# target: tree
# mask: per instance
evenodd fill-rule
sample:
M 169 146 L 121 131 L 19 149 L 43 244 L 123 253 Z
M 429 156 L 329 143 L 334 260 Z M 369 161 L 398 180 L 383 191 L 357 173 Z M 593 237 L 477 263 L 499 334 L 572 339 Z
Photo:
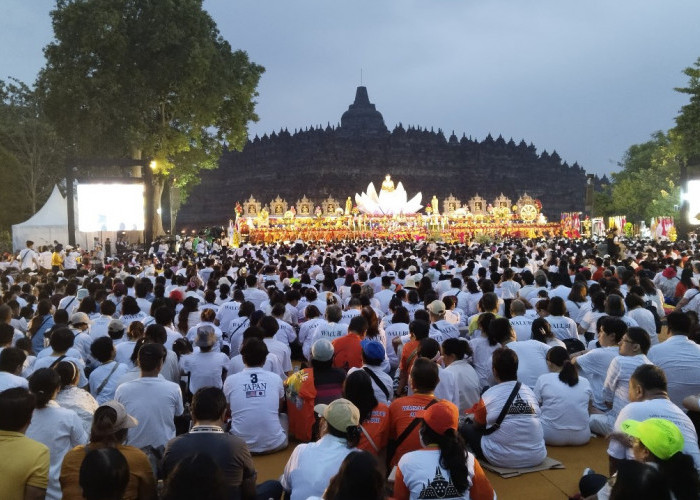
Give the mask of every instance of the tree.
M 626 215 L 629 220 L 647 220 L 652 217 L 665 216 L 672 214 L 680 196 L 679 182 L 680 144 L 677 135 L 673 130 L 666 134 L 660 131 L 653 134 L 651 140 L 643 144 L 633 145 L 628 149 L 619 165 L 623 171 L 612 174 L 612 184 L 596 195 L 594 207 L 596 215 L 608 216 L 613 215 Z
M 681 151 L 686 159 L 696 158 L 700 157 L 700 57 L 694 64 L 694 66 L 684 69 L 683 73 L 689 77 L 688 87 L 676 88 L 676 91 L 690 95 L 690 102 L 682 107 L 676 119 L 676 125 L 675 132 L 679 135 Z
M 155 177 L 156 209 L 160 207 L 160 196 L 166 181 L 185 190 L 198 181 L 200 168 L 216 168 L 223 148 L 236 149 L 242 147 L 247 137 L 247 122 L 258 120 L 254 110 L 257 84 L 264 68 L 250 61 L 245 52 L 233 50 L 220 35 L 215 23 L 203 9 L 201 0 L 58 0 L 52 14 L 55 41 L 45 48 L 46 65 L 40 73 L 37 84 L 46 112 L 77 156 L 145 157 L 156 161 Z M 154 234 L 162 234 L 161 218 L 157 214 L 154 223 Z
M 7 210 L 2 222 L 6 226 L 36 212 L 40 205 L 49 197 L 54 184 L 59 180 L 63 161 L 63 153 L 58 136 L 47 119 L 43 114 L 35 92 L 22 82 L 12 79 L 8 82 L 0 81 L 0 151 L 0 181 L 8 200 L 13 197 L 12 210 Z

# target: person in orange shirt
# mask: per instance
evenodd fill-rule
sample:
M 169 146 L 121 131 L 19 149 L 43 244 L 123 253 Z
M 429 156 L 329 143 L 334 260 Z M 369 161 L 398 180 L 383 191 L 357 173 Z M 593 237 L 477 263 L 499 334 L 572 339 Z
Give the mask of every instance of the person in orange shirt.
M 459 419 L 459 412 L 457 407 L 449 401 L 441 400 L 428 408 L 417 413 L 417 417 L 422 419 L 420 430 L 420 439 L 426 448 L 405 454 L 398 463 L 394 488 L 394 499 L 399 500 L 407 500 L 411 498 L 458 498 L 476 500 L 494 500 L 494 491 L 483 470 L 474 456 L 470 453 L 458 431 Z
M 391 468 L 395 466 L 405 453 L 423 448 L 419 436 L 419 422 L 413 423 L 420 411 L 438 402 L 434 396 L 434 391 L 439 381 L 438 365 L 428 359 L 419 357 L 414 361 L 410 376 L 410 381 L 413 395 L 399 398 L 393 401 L 389 408 L 390 431 L 389 429 L 390 445 L 387 451 L 387 460 Z M 407 435 L 406 432 L 409 427 L 413 427 Z
M 409 329 L 410 339 L 403 347 L 399 364 L 399 380 L 397 390 L 397 395 L 400 396 L 404 394 L 407 387 L 408 379 L 408 375 L 411 371 L 412 365 L 418 354 L 421 340 L 429 337 L 429 323 L 422 320 L 414 320 L 409 325 Z M 401 341 L 398 338 L 394 340 Z
M 345 335 L 336 339 L 332 342 L 335 354 L 333 360 L 333 366 L 347 371 L 354 367 L 359 368 L 362 366 L 362 349 L 361 342 L 365 337 L 368 326 L 367 320 L 361 315 L 352 318 L 348 327 L 348 333 Z

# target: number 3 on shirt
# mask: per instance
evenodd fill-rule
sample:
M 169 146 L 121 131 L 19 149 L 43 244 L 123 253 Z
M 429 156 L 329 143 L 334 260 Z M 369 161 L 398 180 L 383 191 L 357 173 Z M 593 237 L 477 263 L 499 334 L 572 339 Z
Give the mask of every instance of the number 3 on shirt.
M 250 376 L 252 385 L 253 384 L 256 384 L 258 382 L 258 378 L 257 374 L 251 374 Z

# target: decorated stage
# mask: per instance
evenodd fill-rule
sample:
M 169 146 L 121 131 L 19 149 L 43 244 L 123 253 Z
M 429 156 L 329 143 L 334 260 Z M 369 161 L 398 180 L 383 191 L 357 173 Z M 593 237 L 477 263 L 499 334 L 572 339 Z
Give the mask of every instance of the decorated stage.
M 515 202 L 502 194 L 490 202 L 477 194 L 463 202 L 452 195 L 442 200 L 442 211 L 436 195 L 423 207 L 421 192 L 409 199 L 401 182 L 396 185 L 387 174 L 378 193 L 371 181 L 365 193 L 355 195 L 355 204 L 349 196 L 343 205 L 331 196 L 316 203 L 304 196 L 291 206 L 279 196 L 264 206 L 252 196 L 242 204 L 236 202 L 235 216 L 229 223 L 229 237 L 233 246 L 242 242 L 263 243 L 298 240 L 334 241 L 377 238 L 403 241 L 440 240 L 450 242 L 469 242 L 474 239 L 527 238 L 562 236 L 562 223 L 549 223 L 542 213 L 542 204 L 525 193 Z

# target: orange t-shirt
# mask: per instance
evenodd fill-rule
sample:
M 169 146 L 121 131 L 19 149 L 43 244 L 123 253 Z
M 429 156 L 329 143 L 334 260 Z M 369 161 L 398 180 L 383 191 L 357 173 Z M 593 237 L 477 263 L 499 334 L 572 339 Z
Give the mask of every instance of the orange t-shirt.
M 399 365 L 399 368 L 401 372 L 409 373 L 413 363 L 417 356 L 412 355 L 417 351 L 421 344 L 416 340 L 411 340 L 405 344 L 402 351 L 402 354 Z
M 335 353 L 333 360 L 333 366 L 344 369 L 346 372 L 353 367 L 362 368 L 362 348 L 361 344 L 362 338 L 358 335 L 353 333 L 349 333 L 332 341 Z
M 390 429 L 389 434 L 390 438 L 396 440 L 411 423 L 416 417 L 416 412 L 425 408 L 426 405 L 435 399 L 433 395 L 416 394 L 403 397 L 397 399 L 392 402 L 389 408 Z M 402 455 L 413 450 L 422 449 L 419 438 L 419 430 L 420 426 L 416 426 L 410 434 L 399 445 L 395 452 L 390 464 L 392 467 L 397 464 Z
M 377 448 L 376 451 L 363 432 L 361 435 L 360 441 L 356 448 L 367 451 L 377 456 L 387 445 L 389 437 L 389 407 L 383 403 L 379 403 L 372 411 L 370 418 L 361 423 L 362 427 L 367 431 Z

